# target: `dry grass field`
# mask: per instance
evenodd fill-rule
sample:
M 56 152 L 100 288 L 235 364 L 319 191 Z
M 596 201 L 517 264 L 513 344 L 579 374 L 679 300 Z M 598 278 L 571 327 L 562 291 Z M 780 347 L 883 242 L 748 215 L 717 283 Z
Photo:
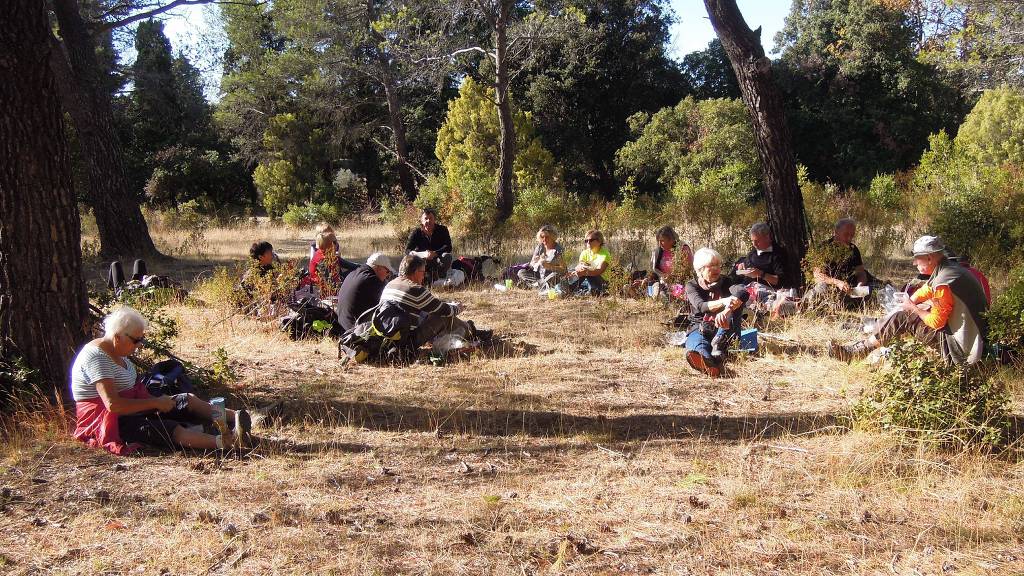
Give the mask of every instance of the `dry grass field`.
M 497 333 L 496 341 L 471 358 L 439 368 L 427 363 L 401 367 L 342 366 L 333 340 L 292 342 L 271 323 L 234 315 L 202 282 L 212 268 L 242 259 L 253 239 L 268 238 L 283 258 L 305 257 L 309 232 L 256 226 L 207 231 L 197 252 L 151 270 L 176 276 L 195 288 L 195 301 L 169 307 L 182 329 L 175 346 L 180 356 L 206 366 L 221 349 L 238 380 L 225 393 L 255 408 L 275 404 L 278 417 L 259 430 L 261 444 L 248 455 L 223 458 L 184 452 L 125 458 L 87 449 L 66 438 L 66 430 L 48 414 L 26 415 L 22 425 L 8 432 L 0 454 L 0 574 L 767 574 L 1024 574 L 1024 463 L 1016 450 L 997 456 L 941 450 L 850 424 L 849 409 L 872 379 L 868 366 L 840 364 L 821 354 L 826 340 L 854 335 L 838 321 L 796 319 L 767 328 L 800 341 L 801 352 L 735 359 L 727 377 L 711 381 L 690 371 L 680 350 L 662 343 L 671 311 L 655 303 L 618 299 L 548 301 L 530 292 L 499 293 L 480 285 L 445 295 L 467 303 L 465 316 Z M 364 257 L 372 249 L 393 250 L 394 233 L 370 224 L 346 228 L 340 235 L 344 257 Z M 163 248 L 183 245 L 182 232 L 157 230 Z M 1024 386 L 1014 388 L 1014 413 L 1022 413 Z

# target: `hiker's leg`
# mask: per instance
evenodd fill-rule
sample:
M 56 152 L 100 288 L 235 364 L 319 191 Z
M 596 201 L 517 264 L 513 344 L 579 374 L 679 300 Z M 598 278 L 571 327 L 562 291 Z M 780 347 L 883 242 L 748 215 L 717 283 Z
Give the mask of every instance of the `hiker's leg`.
M 440 275 L 439 278 L 443 279 L 447 277 L 447 274 L 453 262 L 453 255 L 450 253 L 443 253 L 438 256 L 438 271 Z
M 121 288 L 125 283 L 124 271 L 120 261 L 113 261 L 110 265 L 107 284 L 110 289 L 115 291 Z
M 430 314 L 423 318 L 413 333 L 413 344 L 417 348 L 431 341 L 436 336 L 452 326 L 454 317 L 446 317 L 435 314 Z
M 234 442 L 234 435 L 229 431 L 225 431 L 221 438 L 221 443 L 218 447 L 217 440 L 217 436 L 193 430 L 184 426 L 179 426 L 173 430 L 173 439 L 176 444 L 183 447 L 207 450 L 212 450 L 231 447 Z
M 145 261 L 141 259 L 135 259 L 133 266 L 133 272 L 132 279 L 134 280 L 141 281 L 146 274 L 147 276 L 147 269 Z
M 705 358 L 711 359 L 711 347 L 710 342 L 704 335 L 699 328 L 691 331 L 687 336 L 685 344 L 686 351 L 695 351 L 701 354 Z
M 926 345 L 937 348 L 939 344 L 939 335 L 937 331 L 927 326 L 916 313 L 905 310 L 899 310 L 885 318 L 872 338 L 880 345 L 885 345 L 904 335 L 912 335 Z
M 529 285 L 534 285 L 540 281 L 540 277 L 537 272 L 530 268 L 519 270 L 518 277 L 520 281 Z

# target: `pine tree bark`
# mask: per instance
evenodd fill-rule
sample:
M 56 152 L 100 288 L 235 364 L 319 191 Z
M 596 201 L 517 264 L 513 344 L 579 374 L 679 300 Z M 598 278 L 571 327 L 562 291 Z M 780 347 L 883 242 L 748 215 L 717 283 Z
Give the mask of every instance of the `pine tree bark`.
M 496 103 L 498 109 L 500 134 L 498 179 L 496 185 L 497 222 L 504 222 L 512 215 L 514 203 L 513 174 L 516 140 L 513 118 L 509 96 L 509 75 L 507 59 L 508 42 L 507 34 L 511 5 L 511 0 L 499 0 L 498 12 L 495 22 L 495 81 Z
M 72 186 L 70 160 L 56 83 L 49 65 L 51 45 L 46 3 L 35 0 L 8 0 L 0 5 L 0 108 L 0 355 L 6 360 L 18 355 L 56 390 L 64 387 L 73 354 L 85 339 L 88 303 L 82 274 L 79 215 Z
M 768 219 L 776 244 L 783 248 L 787 253 L 786 276 L 803 281 L 800 263 L 807 251 L 807 232 L 803 202 L 797 179 L 795 159 L 790 134 L 783 109 L 781 92 L 773 79 L 771 61 L 766 57 L 758 35 L 748 27 L 734 0 L 704 0 L 712 24 L 725 49 L 739 82 L 743 100 L 751 115 L 758 154 L 761 164 Z
M 64 109 L 71 117 L 81 146 L 88 184 L 84 195 L 94 212 L 100 237 L 101 253 L 107 259 L 142 257 L 163 258 L 154 245 L 141 210 L 138 195 L 131 191 L 126 175 L 122 148 L 115 129 L 110 98 L 99 85 L 100 72 L 95 56 L 95 43 L 80 13 L 77 0 L 54 0 L 52 4 L 58 22 L 63 51 L 52 55 L 53 72 L 60 78 L 72 78 L 72 83 L 61 81 L 61 98 Z
M 410 201 L 416 200 L 417 188 L 408 160 L 408 147 L 405 127 L 402 115 L 402 104 L 390 59 L 381 49 L 376 49 L 376 56 L 377 63 L 388 106 L 389 119 L 395 146 L 395 153 L 398 159 L 397 167 L 400 185 L 406 198 Z M 373 28 L 373 24 L 377 19 L 377 10 L 373 0 L 366 0 L 367 13 L 368 19 L 367 26 L 372 37 L 379 42 L 384 41 L 384 37 Z

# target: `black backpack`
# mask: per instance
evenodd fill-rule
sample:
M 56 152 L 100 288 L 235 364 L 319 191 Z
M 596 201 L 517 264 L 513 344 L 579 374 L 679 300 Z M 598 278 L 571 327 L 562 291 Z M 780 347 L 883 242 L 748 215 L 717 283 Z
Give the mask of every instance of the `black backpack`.
M 147 390 L 151 395 L 156 397 L 164 395 L 171 396 L 176 394 L 193 392 L 193 383 L 186 373 L 185 368 L 181 362 L 175 359 L 169 359 L 157 363 L 141 377 Z
M 325 305 L 318 298 L 311 296 L 305 296 L 299 300 L 289 303 L 290 313 L 280 319 L 280 327 L 282 331 L 287 333 L 292 340 L 298 340 L 322 333 L 315 328 L 314 324 L 319 322 L 328 324 L 327 334 L 337 337 L 341 332 L 340 325 L 337 324 L 335 310 Z
M 375 359 L 385 355 L 392 350 L 400 352 L 411 352 L 413 348 L 411 333 L 413 328 L 411 315 L 394 302 L 385 302 L 365 312 L 359 317 L 351 330 L 345 332 L 339 341 L 338 350 L 338 358 L 348 357 L 356 362 L 363 362 L 369 359 Z

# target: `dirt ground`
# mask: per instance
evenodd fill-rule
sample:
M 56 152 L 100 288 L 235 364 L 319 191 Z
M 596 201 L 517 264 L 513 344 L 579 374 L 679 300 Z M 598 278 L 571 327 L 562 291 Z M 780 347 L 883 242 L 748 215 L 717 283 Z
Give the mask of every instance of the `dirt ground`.
M 181 327 L 175 346 L 182 357 L 204 366 L 223 352 L 237 380 L 226 390 L 230 403 L 272 410 L 253 452 L 221 458 L 197 453 L 161 453 L 125 458 L 87 449 L 64 437 L 60 426 L 39 422 L 32 433 L 9 437 L 0 466 L 0 573 L 21 574 L 1024 574 L 1024 463 L 1014 456 L 942 451 L 851 424 L 848 411 L 873 377 L 868 366 L 840 364 L 821 353 L 824 342 L 856 334 L 839 320 L 796 319 L 765 327 L 801 344 L 790 351 L 735 358 L 726 376 L 712 381 L 689 370 L 680 349 L 663 342 L 673 310 L 652 302 L 616 298 L 551 301 L 526 291 L 500 293 L 484 285 L 443 294 L 467 304 L 466 317 L 496 331 L 496 341 L 469 358 L 440 367 L 425 363 L 399 367 L 343 366 L 333 340 L 291 342 L 273 323 L 234 315 L 224 306 L 201 299 L 168 308 Z M 267 230 L 236 231 L 208 235 L 209 253 L 165 269 L 190 283 L 214 266 L 243 256 L 247 236 Z M 309 241 L 297 232 L 277 231 L 271 240 L 283 257 L 300 257 Z M 381 236 L 356 230 L 342 236 L 344 256 L 363 256 Z M 1021 413 L 1022 386 L 1014 387 L 1015 411 Z

